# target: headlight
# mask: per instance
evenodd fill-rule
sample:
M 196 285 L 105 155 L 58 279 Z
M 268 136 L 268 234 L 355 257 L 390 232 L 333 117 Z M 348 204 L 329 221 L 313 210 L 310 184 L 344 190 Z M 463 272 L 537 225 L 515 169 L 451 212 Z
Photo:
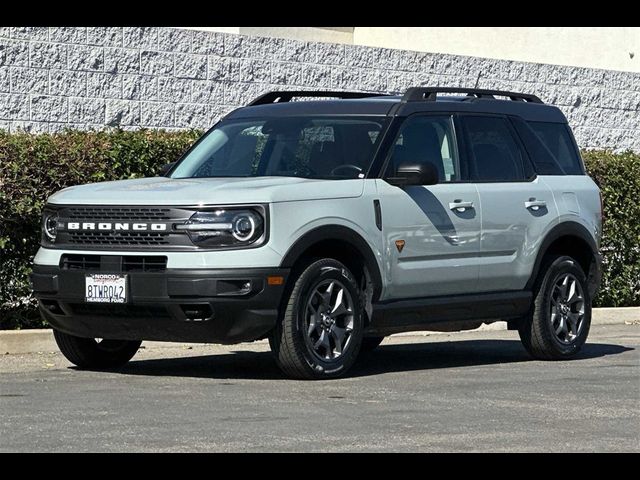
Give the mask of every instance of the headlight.
M 187 231 L 194 244 L 203 247 L 239 247 L 252 245 L 264 241 L 265 231 L 265 225 L 264 214 L 257 208 L 221 208 L 216 210 L 196 212 L 185 224 L 175 226 L 176 230 Z
M 58 228 L 58 216 L 57 212 L 49 210 L 45 210 L 43 213 L 42 224 L 42 228 L 43 234 L 45 238 L 48 242 L 54 243 L 56 240 Z

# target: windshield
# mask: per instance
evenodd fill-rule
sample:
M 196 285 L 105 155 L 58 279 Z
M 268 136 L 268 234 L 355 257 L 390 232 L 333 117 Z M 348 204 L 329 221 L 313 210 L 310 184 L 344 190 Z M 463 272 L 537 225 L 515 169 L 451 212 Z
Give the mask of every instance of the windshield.
M 330 179 L 364 178 L 371 163 L 378 143 L 381 139 L 380 133 L 386 121 L 385 117 L 344 117 L 293 117 L 243 120 L 223 122 L 213 129 L 184 157 L 171 174 L 171 178 L 288 176 L 295 177 Z

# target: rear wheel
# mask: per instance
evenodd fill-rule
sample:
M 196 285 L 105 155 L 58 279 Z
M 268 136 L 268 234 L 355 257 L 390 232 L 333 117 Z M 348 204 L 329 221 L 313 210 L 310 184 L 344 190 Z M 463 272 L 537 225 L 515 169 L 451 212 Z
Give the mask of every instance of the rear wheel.
M 537 359 L 565 359 L 576 355 L 585 343 L 590 326 L 592 308 L 585 274 L 578 263 L 572 257 L 561 255 L 546 258 L 541 271 L 541 275 L 534 289 L 534 304 L 531 314 L 522 320 L 519 329 L 520 338 L 528 352 Z
M 54 330 L 54 337 L 59 348 L 65 357 L 72 363 L 80 368 L 87 369 L 103 369 L 114 368 L 125 364 L 137 353 L 142 341 L 115 340 L 86 338 L 78 337 Z
M 317 379 L 337 377 L 344 374 L 356 360 L 362 340 L 363 324 L 361 295 L 351 272 L 341 263 L 332 259 L 322 259 L 311 264 L 298 276 L 290 292 L 282 318 L 270 338 L 270 344 L 278 366 L 290 377 L 302 379 Z

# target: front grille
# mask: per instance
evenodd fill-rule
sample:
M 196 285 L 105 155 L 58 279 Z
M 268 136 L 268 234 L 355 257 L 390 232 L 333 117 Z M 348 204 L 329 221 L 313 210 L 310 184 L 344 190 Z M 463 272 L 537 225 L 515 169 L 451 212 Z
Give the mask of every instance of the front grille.
M 156 306 L 134 305 L 106 304 L 76 303 L 78 304 L 69 304 L 74 315 L 100 316 L 123 317 L 146 318 L 166 318 L 170 316 L 166 308 Z
M 71 218 L 76 218 L 88 220 L 100 220 L 104 221 L 111 220 L 133 221 L 152 220 L 171 220 L 171 208 L 137 207 L 68 207 L 65 213 Z
M 66 270 L 100 271 L 104 260 L 104 271 L 113 272 L 161 272 L 166 270 L 167 264 L 167 256 L 128 255 L 126 256 L 106 256 L 94 255 L 72 254 L 64 254 L 61 258 L 60 265 L 61 269 Z
M 168 245 L 171 243 L 169 239 L 170 233 L 146 232 L 74 232 L 69 234 L 68 242 L 75 245 L 93 245 L 108 246 L 112 245 L 125 246 L 147 246 Z
M 60 265 L 63 270 L 99 270 L 101 262 L 100 256 L 96 255 L 70 255 L 64 254 L 61 259 Z
M 130 249 L 163 248 L 191 249 L 195 247 L 187 233 L 173 229 L 173 225 L 185 223 L 194 213 L 194 209 L 177 207 L 129 206 L 75 206 L 71 205 L 59 207 L 58 214 L 59 222 L 62 226 L 59 230 L 55 246 L 76 249 L 86 249 L 96 247 L 119 248 L 125 250 Z M 69 223 L 74 223 L 83 227 L 65 228 Z M 99 226 L 105 223 L 111 224 L 111 228 L 103 229 Z M 133 228 L 137 223 L 144 224 L 143 228 Z M 155 224 L 163 225 L 161 229 L 151 228 Z M 85 228 L 86 222 L 93 226 Z

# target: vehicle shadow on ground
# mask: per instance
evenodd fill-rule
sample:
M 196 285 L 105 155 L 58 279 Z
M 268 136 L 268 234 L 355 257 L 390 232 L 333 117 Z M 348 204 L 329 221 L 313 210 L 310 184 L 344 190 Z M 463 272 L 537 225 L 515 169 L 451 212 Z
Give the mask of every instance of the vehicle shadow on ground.
M 468 340 L 466 341 L 417 343 L 395 345 L 383 345 L 374 351 L 362 355 L 346 376 L 350 377 L 359 377 L 394 372 L 454 368 L 534 361 L 526 352 L 519 341 L 509 340 Z M 281 379 L 285 378 L 276 365 L 270 352 L 256 352 L 237 350 L 227 354 L 205 355 L 164 359 L 134 360 L 114 372 L 128 375 L 194 377 L 217 379 Z M 620 345 L 591 343 L 586 345 L 578 356 L 570 361 L 576 361 L 618 354 L 634 349 Z

